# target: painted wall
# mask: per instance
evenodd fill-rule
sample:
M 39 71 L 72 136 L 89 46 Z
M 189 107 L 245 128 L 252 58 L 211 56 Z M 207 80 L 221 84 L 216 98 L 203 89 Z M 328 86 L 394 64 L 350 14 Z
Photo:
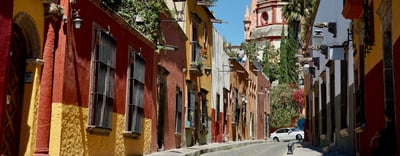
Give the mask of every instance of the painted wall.
M 399 134 L 400 124 L 400 118 L 398 115 L 400 112 L 400 99 L 399 101 L 400 93 L 400 82 L 398 81 L 400 78 L 400 38 L 397 38 L 395 43 L 393 47 L 393 66 L 394 76 L 394 80 L 398 80 L 394 82 L 395 93 L 394 96 L 396 97 L 395 102 L 396 102 L 395 105 L 396 111 L 395 109 L 396 115 L 396 119 L 397 125 L 396 130 L 397 128 L 397 134 Z M 400 143 L 398 143 L 397 146 L 397 154 L 399 154 L 400 152 Z M 400 140 L 400 136 L 398 135 L 397 137 L 397 141 L 399 141 Z
M 109 136 L 101 136 L 93 134 L 88 134 L 86 130 L 88 121 L 88 108 L 73 105 L 57 103 L 52 103 L 52 117 L 50 145 L 50 155 L 124 155 L 150 153 L 151 133 L 151 119 L 145 118 L 143 130 L 145 133 L 137 139 L 124 138 L 122 134 L 125 128 L 125 119 L 124 114 L 116 113 L 112 113 L 112 130 Z
M 156 150 L 151 145 L 152 133 L 152 111 L 154 103 L 154 90 L 155 78 L 154 45 L 147 40 L 137 32 L 131 28 L 117 16 L 114 15 L 110 12 L 104 11 L 93 2 L 89 1 L 77 1 L 77 3 L 69 6 L 68 1 L 63 1 L 64 8 L 80 9 L 79 15 L 85 21 L 80 29 L 74 29 L 71 24 L 73 22 L 68 22 L 60 31 L 59 42 L 59 47 L 56 52 L 55 73 L 52 110 L 51 111 L 50 155 L 62 155 L 66 154 L 81 155 L 119 155 L 129 155 L 133 154 L 140 155 L 148 153 Z M 90 93 L 90 71 L 91 57 L 93 50 L 93 39 L 96 26 L 105 30 L 109 29 L 117 44 L 115 78 L 114 90 L 115 94 L 114 105 L 112 116 L 112 130 L 109 136 L 105 136 L 87 133 L 88 119 L 88 109 Z M 143 132 L 138 139 L 125 138 L 123 134 L 125 123 L 126 92 L 128 57 L 128 46 L 140 51 L 146 62 L 144 97 L 144 119 Z M 71 10 L 67 10 L 66 14 L 71 21 Z
M 255 139 L 256 135 L 256 129 L 260 126 L 256 124 L 257 116 L 257 107 L 258 103 L 257 98 L 257 86 L 258 82 L 257 81 L 258 79 L 256 73 L 251 66 L 252 66 L 249 60 L 248 62 L 249 62 L 246 66 L 246 69 L 249 74 L 246 80 L 247 86 L 247 92 L 245 92 L 247 102 L 246 107 L 246 121 L 244 122 L 246 127 L 246 140 Z
M 162 15 L 161 18 L 165 22 L 161 22 L 161 30 L 165 37 L 166 45 L 173 45 L 179 48 L 175 51 L 165 50 L 161 50 L 158 56 L 158 62 L 159 68 L 162 67 L 169 73 L 166 79 L 167 87 L 165 95 L 166 101 L 165 105 L 164 110 L 158 110 L 166 112 L 163 118 L 164 122 L 164 150 L 182 147 L 184 143 L 184 119 L 185 115 L 184 106 L 184 102 L 186 98 L 184 95 L 185 91 L 185 77 L 183 69 L 186 65 L 186 51 L 185 42 L 187 41 L 187 37 L 183 32 L 178 24 L 174 22 L 168 21 L 168 17 Z M 176 133 L 176 92 L 178 88 L 182 93 L 182 108 L 181 129 L 181 133 Z M 153 122 L 154 131 L 157 131 L 157 122 Z M 153 137 L 154 144 L 157 144 L 157 137 Z M 153 112 L 155 120 L 157 117 L 157 112 Z M 158 99 L 157 101 L 157 108 L 158 106 Z M 156 136 L 156 132 L 153 136 Z
M 212 105 L 212 142 L 222 142 L 224 134 L 223 129 L 224 123 L 223 119 L 224 109 L 224 89 L 229 90 L 230 78 L 229 80 L 230 72 L 230 67 L 229 56 L 225 53 L 223 45 L 223 38 L 221 34 L 215 29 L 213 29 L 213 39 L 212 62 L 212 82 L 214 82 L 212 86 L 212 97 L 211 101 Z M 219 108 L 217 108 L 217 93 L 219 96 Z M 219 115 L 219 119 L 216 119 L 218 113 Z
M 258 72 L 257 75 L 257 87 L 256 91 L 257 99 L 257 103 L 256 122 L 257 127 L 256 130 L 256 139 L 263 139 L 267 137 L 266 132 L 266 128 L 265 124 L 266 118 L 267 113 L 269 113 L 270 107 L 269 94 L 268 90 L 270 89 L 270 82 L 267 76 L 265 76 L 262 72 Z
M 248 77 L 248 73 L 245 67 L 238 63 L 236 59 L 231 59 L 230 61 L 233 66 L 233 71 L 235 71 L 230 73 L 230 79 L 231 101 L 236 101 L 234 93 L 236 88 L 238 91 L 238 101 L 237 106 L 239 110 L 240 108 L 239 118 L 239 122 L 234 123 L 232 122 L 235 122 L 235 115 L 236 111 L 235 107 L 236 103 L 232 102 L 232 104 L 229 109 L 231 117 L 230 133 L 230 139 L 228 140 L 245 140 L 247 137 L 247 131 L 246 127 L 243 123 L 243 107 L 242 109 L 243 104 L 242 99 L 244 95 L 245 97 L 248 90 L 248 84 L 246 78 Z
M 39 36 L 39 43 L 44 43 L 44 12 L 43 1 L 39 0 L 14 0 L 14 4 L 13 13 L 14 16 L 22 12 L 27 14 L 31 16 L 34 22 L 36 29 L 37 27 L 37 32 L 36 32 Z M 44 45 L 37 45 L 41 47 Z
M 400 11 L 393 11 L 400 7 L 400 2 L 395 0 L 392 0 L 392 31 L 393 51 L 393 76 L 395 92 L 394 97 L 395 95 L 395 105 L 396 111 L 395 109 L 396 115 L 396 126 L 397 132 L 399 132 L 400 128 L 400 114 L 400 84 L 400 30 L 396 28 L 400 27 Z M 397 133 L 397 155 L 400 155 L 400 137 L 399 133 Z
M 397 147 L 397 155 L 399 155 L 400 153 L 400 142 L 399 144 L 400 136 L 400 131 L 399 133 L 400 127 L 400 117 L 397 115 L 400 114 L 400 82 L 397 80 L 400 80 L 400 30 L 396 28 L 400 27 L 400 18 L 392 18 L 392 28 L 396 29 L 392 29 L 392 41 L 394 42 L 393 47 L 393 63 L 395 86 L 395 92 L 394 96 L 396 97 L 395 102 L 396 113 L 397 117 L 396 116 L 397 128 L 396 126 L 397 132 L 397 142 L 398 140 Z M 400 2 L 396 0 L 392 0 L 392 9 L 400 7 Z M 400 16 L 400 12 L 392 11 L 392 17 L 398 17 Z

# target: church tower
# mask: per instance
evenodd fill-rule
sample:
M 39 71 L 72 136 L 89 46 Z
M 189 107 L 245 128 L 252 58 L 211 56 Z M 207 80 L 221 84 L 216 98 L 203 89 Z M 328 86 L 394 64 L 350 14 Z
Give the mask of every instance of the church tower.
M 257 40 L 257 46 L 261 47 L 265 47 L 265 43 L 267 40 L 274 49 L 279 49 L 280 47 L 282 33 L 283 29 L 286 37 L 287 33 L 287 28 L 288 22 L 284 19 L 282 10 L 283 6 L 287 5 L 287 2 L 280 0 L 251 0 L 250 10 L 248 6 L 247 6 L 243 22 L 244 22 L 244 38 L 246 41 Z M 258 52 L 259 54 L 258 59 L 262 61 L 262 52 Z

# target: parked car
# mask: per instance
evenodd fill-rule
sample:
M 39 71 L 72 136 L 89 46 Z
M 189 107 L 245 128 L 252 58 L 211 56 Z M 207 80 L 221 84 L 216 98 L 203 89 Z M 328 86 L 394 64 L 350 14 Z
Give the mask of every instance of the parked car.
M 304 136 L 304 131 L 296 128 L 280 128 L 275 131 L 270 135 L 273 140 L 277 142 L 282 141 L 299 140 L 303 140 Z

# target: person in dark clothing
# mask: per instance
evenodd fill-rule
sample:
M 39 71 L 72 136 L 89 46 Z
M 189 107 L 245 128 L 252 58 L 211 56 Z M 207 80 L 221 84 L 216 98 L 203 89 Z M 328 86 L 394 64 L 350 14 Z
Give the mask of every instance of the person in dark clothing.
M 393 109 L 385 109 L 385 114 L 386 128 L 378 132 L 372 137 L 370 146 L 375 148 L 373 148 L 372 156 L 392 156 L 396 155 L 396 134 L 395 123 L 394 121 L 395 117 Z

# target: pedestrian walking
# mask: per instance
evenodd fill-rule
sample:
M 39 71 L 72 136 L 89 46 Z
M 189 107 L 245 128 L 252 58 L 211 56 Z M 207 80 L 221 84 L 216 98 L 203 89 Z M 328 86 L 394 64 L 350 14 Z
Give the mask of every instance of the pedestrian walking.
M 373 151 L 372 150 L 372 155 L 375 156 L 392 156 L 396 155 L 396 137 L 395 124 L 393 120 L 394 118 L 394 110 L 392 109 L 385 109 L 385 114 L 386 128 L 380 131 L 375 133 L 375 134 L 371 139 L 370 145 Z

